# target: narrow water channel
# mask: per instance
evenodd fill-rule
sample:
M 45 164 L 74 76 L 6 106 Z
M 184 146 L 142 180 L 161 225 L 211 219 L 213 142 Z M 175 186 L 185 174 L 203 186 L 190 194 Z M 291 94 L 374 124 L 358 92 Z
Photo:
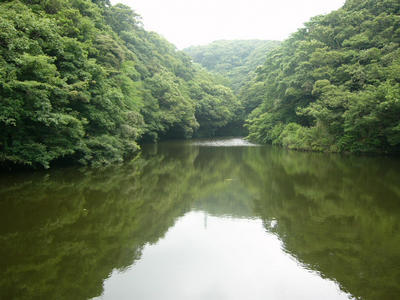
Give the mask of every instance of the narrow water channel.
M 142 154 L 130 163 L 99 169 L 67 168 L 49 171 L 0 175 L 0 299 L 256 299 L 396 299 L 400 292 L 400 160 L 393 157 L 364 157 L 296 152 L 270 146 L 253 145 L 240 139 L 177 141 L 144 146 Z

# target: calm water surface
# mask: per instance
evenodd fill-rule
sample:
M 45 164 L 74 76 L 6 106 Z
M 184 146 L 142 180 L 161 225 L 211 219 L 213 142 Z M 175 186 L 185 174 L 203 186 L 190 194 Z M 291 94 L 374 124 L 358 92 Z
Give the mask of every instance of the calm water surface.
M 0 176 L 0 299 L 286 299 L 400 299 L 400 160 L 393 157 L 363 157 L 294 152 L 274 147 L 253 145 L 239 139 L 172 142 L 144 146 L 142 154 L 130 163 L 101 169 L 66 168 L 47 172 L 22 173 Z

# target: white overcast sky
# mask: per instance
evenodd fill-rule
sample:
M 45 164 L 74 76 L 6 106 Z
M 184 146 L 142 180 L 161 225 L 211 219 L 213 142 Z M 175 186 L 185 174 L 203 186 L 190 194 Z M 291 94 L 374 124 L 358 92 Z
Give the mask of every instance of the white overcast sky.
M 142 16 L 145 29 L 157 32 L 181 49 L 193 45 L 203 45 L 219 39 L 258 39 L 283 40 L 300 27 L 313 16 L 330 12 L 339 8 L 344 4 L 345 0 L 111 0 L 112 4 L 122 3 L 131 7 Z

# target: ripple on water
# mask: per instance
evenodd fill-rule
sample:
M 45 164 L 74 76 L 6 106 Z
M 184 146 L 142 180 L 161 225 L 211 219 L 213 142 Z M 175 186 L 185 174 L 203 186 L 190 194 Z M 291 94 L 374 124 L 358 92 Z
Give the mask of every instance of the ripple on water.
M 201 140 L 194 141 L 190 144 L 200 146 L 221 147 L 227 147 L 248 146 L 260 146 L 258 145 L 245 140 L 242 138 L 231 138 L 229 139 L 219 139 L 211 140 L 213 139 Z

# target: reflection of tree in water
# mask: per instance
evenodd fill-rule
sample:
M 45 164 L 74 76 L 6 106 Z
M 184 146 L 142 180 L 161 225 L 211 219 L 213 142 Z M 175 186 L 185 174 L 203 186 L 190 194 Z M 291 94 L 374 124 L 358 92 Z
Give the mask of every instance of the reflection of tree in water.
M 40 173 L 24 174 L 1 178 L 0 194 L 0 299 L 86 299 L 102 294 L 102 283 L 114 269 L 123 270 L 139 259 L 144 245 L 157 242 L 175 222 L 177 218 L 189 211 L 194 200 L 198 198 L 207 198 L 207 194 L 227 188 L 226 175 L 239 172 L 234 156 L 221 149 L 211 159 L 207 158 L 210 153 L 198 147 L 184 147 L 180 144 L 170 143 L 159 149 L 155 146 L 148 146 L 140 157 L 130 164 L 102 169 L 78 170 L 73 168 Z
M 253 216 L 253 210 L 252 203 L 249 198 L 248 192 L 244 186 L 240 183 L 240 173 L 242 169 L 243 156 L 249 148 L 235 147 L 200 147 L 198 156 L 195 161 L 195 168 L 200 174 L 204 174 L 202 177 L 202 193 L 196 195 L 196 200 L 193 204 L 193 209 L 203 210 L 212 215 L 221 216 L 227 216 L 239 218 L 248 218 Z M 216 176 L 207 176 L 207 174 L 213 174 Z
M 255 201 L 255 213 L 261 216 L 267 228 L 278 235 L 284 244 L 285 250 L 310 269 L 317 271 L 323 276 L 337 281 L 343 290 L 363 299 L 395 299 L 400 293 L 400 189 L 398 183 L 400 182 L 399 161 L 392 158 L 367 158 L 291 152 L 266 148 L 257 150 L 258 154 L 254 152 L 246 160 L 252 172 L 244 174 L 243 178 L 248 188 L 258 195 Z M 274 219 L 278 221 L 276 226 L 269 226 Z
M 156 242 L 189 206 L 188 200 L 179 196 L 177 185 L 185 184 L 181 175 L 193 158 L 189 155 L 185 160 L 169 161 L 163 156 L 154 156 L 148 159 L 140 158 L 130 165 L 101 170 L 81 171 L 70 169 L 25 177 L 9 186 L 5 185 L 1 187 L 1 204 L 0 261 L 1 265 L 0 278 L 0 299 L 85 299 L 102 294 L 102 283 L 114 268 L 124 269 L 138 259 L 145 244 Z
M 86 299 L 102 294 L 102 283 L 114 269 L 122 270 L 133 264 L 140 257 L 144 244 L 157 242 L 181 215 L 193 208 L 203 210 L 215 215 L 228 215 L 236 217 L 261 216 L 267 229 L 277 234 L 284 243 L 285 250 L 309 268 L 320 272 L 322 276 L 336 280 L 345 291 L 366 299 L 384 299 L 398 294 L 400 246 L 399 223 L 400 198 L 398 165 L 393 159 L 377 158 L 355 158 L 293 152 L 289 152 L 271 147 L 233 148 L 192 147 L 174 142 L 157 146 L 144 147 L 143 155 L 130 164 L 104 169 L 85 170 L 69 169 L 18 176 L 0 181 L 0 299 Z M 277 220 L 277 227 L 270 226 L 272 220 Z

